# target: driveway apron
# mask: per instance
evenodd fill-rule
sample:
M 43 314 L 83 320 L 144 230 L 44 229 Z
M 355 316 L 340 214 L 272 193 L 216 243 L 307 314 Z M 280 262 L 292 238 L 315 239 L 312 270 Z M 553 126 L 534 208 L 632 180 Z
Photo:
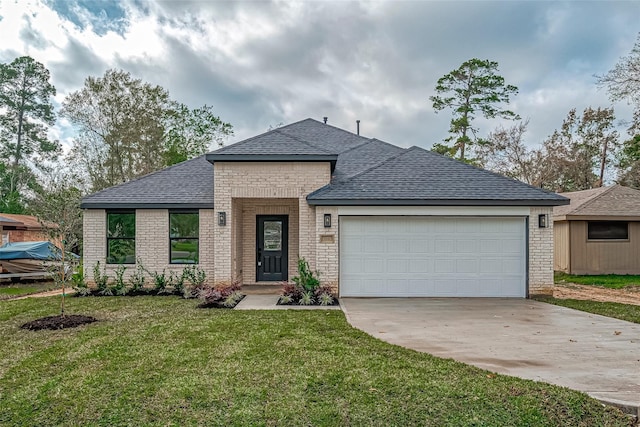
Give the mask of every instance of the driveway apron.
M 626 411 L 638 415 L 640 403 L 640 325 L 632 323 L 526 299 L 480 298 L 342 298 L 341 304 L 349 322 L 355 327 L 384 341 L 444 358 L 450 358 L 498 373 L 555 384 L 584 392 L 606 403 L 617 405 Z

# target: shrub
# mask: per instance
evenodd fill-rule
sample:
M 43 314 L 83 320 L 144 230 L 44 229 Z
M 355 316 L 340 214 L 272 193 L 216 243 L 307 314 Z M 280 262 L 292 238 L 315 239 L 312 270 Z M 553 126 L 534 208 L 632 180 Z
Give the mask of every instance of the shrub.
M 313 293 L 309 291 L 305 291 L 307 292 L 303 292 L 300 298 L 299 303 L 301 305 L 313 305 L 315 301 L 313 295 Z
M 303 290 L 308 292 L 312 292 L 320 285 L 319 276 L 319 272 L 315 272 L 311 271 L 308 263 L 305 258 L 299 258 L 298 261 L 298 276 L 292 278 L 292 280 L 296 285 L 300 286 Z
M 318 286 L 315 290 L 315 296 L 318 297 L 322 294 L 327 294 L 333 296 L 335 299 L 335 295 L 331 286 L 327 284 L 325 284 Z
M 193 298 L 198 297 L 200 293 L 206 289 L 205 283 L 206 279 L 206 273 L 196 265 L 192 265 L 184 268 L 182 275 L 183 281 L 189 281 L 189 286 L 183 286 L 183 298 Z
M 321 305 L 332 305 L 336 298 L 330 285 L 321 285 L 319 278 L 320 275 L 318 271 L 312 272 L 306 259 L 302 258 L 298 260 L 298 276 L 292 278 L 293 283 L 283 282 L 279 304 L 291 304 L 312 305 L 317 303 Z
M 334 301 L 334 298 L 332 294 L 328 293 L 321 293 L 317 298 L 319 305 L 324 306 L 333 305 Z
M 285 305 L 291 304 L 294 302 L 293 298 L 289 295 L 281 295 L 279 301 L 280 304 Z
M 295 283 L 285 282 L 282 283 L 281 296 L 289 296 L 292 300 L 297 301 L 300 299 L 302 292 L 302 288 Z
M 173 293 L 179 295 L 183 295 L 184 291 L 184 283 L 185 279 L 184 274 L 178 275 L 175 271 L 170 271 L 168 282 L 167 284 L 173 288 Z
M 131 276 L 129 280 L 131 287 L 130 291 L 135 294 L 143 290 L 145 282 L 145 270 L 140 260 L 138 260 L 135 272 Z
M 108 277 L 106 273 L 106 267 L 103 268 L 101 272 L 100 265 L 99 261 L 94 265 L 93 272 L 93 276 L 98 292 L 103 295 L 112 295 L 112 294 L 108 286 Z
M 202 306 L 219 306 L 231 308 L 235 306 L 242 298 L 240 281 L 234 281 L 232 284 L 224 286 L 208 287 L 202 288 L 199 294 L 199 298 L 203 301 Z
M 159 294 L 167 293 L 167 285 L 168 283 L 165 271 L 165 269 L 163 269 L 161 274 L 155 271 L 150 274 L 152 278 L 154 286 L 155 292 Z
M 124 275 L 126 271 L 126 267 L 123 265 L 119 265 L 115 272 L 115 279 L 114 284 L 110 287 L 111 293 L 119 296 L 126 295 L 127 291 L 127 287 L 124 279 Z
M 76 271 L 72 274 L 71 278 L 72 286 L 74 290 L 78 296 L 86 296 L 91 294 L 91 290 L 86 282 L 84 274 L 82 265 L 79 265 Z

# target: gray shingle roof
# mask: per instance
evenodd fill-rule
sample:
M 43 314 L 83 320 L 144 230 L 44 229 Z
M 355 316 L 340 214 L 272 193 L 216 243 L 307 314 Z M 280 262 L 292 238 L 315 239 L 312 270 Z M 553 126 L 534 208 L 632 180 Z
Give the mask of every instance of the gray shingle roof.
M 331 183 L 308 196 L 309 204 L 452 204 L 559 205 L 567 203 L 567 198 L 491 173 L 416 147 L 405 149 L 374 139 L 369 139 L 310 119 L 306 119 L 220 149 L 216 151 L 114 187 L 109 188 L 83 198 L 82 208 L 213 208 L 213 167 L 209 161 L 232 160 L 272 161 L 280 159 L 295 160 L 301 159 L 329 161 L 336 164 Z
M 216 150 L 210 154 L 221 155 L 321 155 L 336 154 L 336 153 L 319 147 L 299 138 L 291 136 L 278 129 L 271 131 Z
M 558 219 L 571 219 L 571 217 L 596 216 L 625 217 L 640 217 L 640 190 L 638 190 L 618 185 L 574 192 L 560 193 L 561 195 L 570 199 L 570 204 L 565 206 L 559 206 L 554 209 L 554 217 Z
M 345 180 L 373 167 L 378 165 L 389 158 L 405 151 L 405 149 L 374 139 L 372 139 L 349 150 L 343 152 L 339 155 L 335 170 L 333 174 L 333 181 L 337 182 Z
M 86 208 L 164 208 L 213 208 L 213 168 L 203 155 L 142 177 L 98 192 L 83 198 L 81 207 Z
M 473 205 L 482 204 L 527 205 L 555 205 L 567 203 L 566 199 L 556 194 L 477 168 L 418 147 L 412 147 L 378 165 L 344 181 L 334 182 L 311 194 L 307 198 L 310 204 L 359 204 L 363 205 L 372 204 L 413 204 L 428 205 L 457 204 Z
M 362 144 L 369 142 L 370 139 L 327 124 L 325 124 L 309 118 L 277 129 L 279 131 L 293 137 L 301 139 L 315 146 L 323 149 L 335 154 L 340 154 L 345 151 L 352 149 Z

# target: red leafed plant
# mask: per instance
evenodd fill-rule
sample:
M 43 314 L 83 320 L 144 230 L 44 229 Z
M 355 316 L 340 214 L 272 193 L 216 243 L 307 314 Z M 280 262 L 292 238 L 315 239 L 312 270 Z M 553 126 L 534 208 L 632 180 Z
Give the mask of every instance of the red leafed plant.
M 241 292 L 241 285 L 239 281 L 235 281 L 229 285 L 220 285 L 212 287 L 207 287 L 200 290 L 199 294 L 199 298 L 203 301 L 201 306 L 206 307 L 218 307 L 233 308 L 244 296 Z

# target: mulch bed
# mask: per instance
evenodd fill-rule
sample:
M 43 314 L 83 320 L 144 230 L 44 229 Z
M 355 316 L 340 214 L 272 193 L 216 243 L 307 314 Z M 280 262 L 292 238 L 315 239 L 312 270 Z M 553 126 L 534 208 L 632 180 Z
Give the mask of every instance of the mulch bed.
M 285 304 L 280 302 L 279 298 L 276 305 L 289 306 L 305 306 L 300 304 L 299 303 L 299 302 L 294 301 Z M 340 306 L 339 302 L 337 298 L 334 298 L 334 302 L 332 304 L 324 305 L 325 306 L 323 307 L 336 306 Z M 324 306 L 322 305 L 318 303 L 307 305 L 309 306 Z
M 197 305 L 197 308 L 213 308 L 228 309 L 232 309 L 244 299 L 246 295 L 242 295 L 242 297 L 237 301 L 235 305 L 231 306 L 226 306 L 220 303 L 202 303 Z
M 97 321 L 95 317 L 80 315 L 58 315 L 56 316 L 49 316 L 34 320 L 21 325 L 21 328 L 24 329 L 36 331 L 45 329 L 56 330 L 77 327 L 85 324 L 89 324 Z

